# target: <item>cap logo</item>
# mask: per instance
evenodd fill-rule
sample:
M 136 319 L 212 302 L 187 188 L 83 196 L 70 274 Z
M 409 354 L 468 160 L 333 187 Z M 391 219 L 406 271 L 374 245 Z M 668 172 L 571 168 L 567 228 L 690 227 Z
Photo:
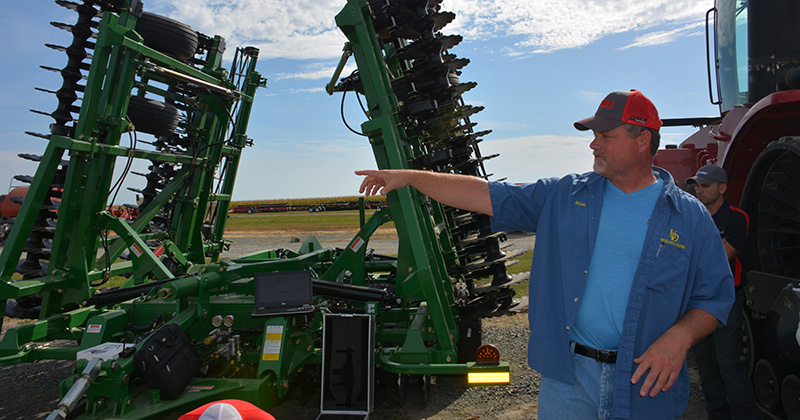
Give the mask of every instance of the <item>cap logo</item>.
M 631 115 L 630 114 L 629 119 L 637 122 L 642 124 L 646 124 L 647 123 L 647 119 L 648 118 L 635 115 Z
M 605 99 L 601 102 L 600 107 L 602 108 L 613 109 L 614 105 L 614 101 L 606 99 Z

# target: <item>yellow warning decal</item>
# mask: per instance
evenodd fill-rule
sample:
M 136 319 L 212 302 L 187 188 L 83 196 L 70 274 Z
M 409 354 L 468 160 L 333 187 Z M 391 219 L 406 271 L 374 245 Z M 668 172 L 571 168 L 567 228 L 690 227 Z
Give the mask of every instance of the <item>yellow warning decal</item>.
M 267 326 L 267 330 L 265 336 L 265 340 L 263 348 L 262 357 L 262 361 L 278 361 L 280 358 L 280 354 L 283 331 L 283 326 Z

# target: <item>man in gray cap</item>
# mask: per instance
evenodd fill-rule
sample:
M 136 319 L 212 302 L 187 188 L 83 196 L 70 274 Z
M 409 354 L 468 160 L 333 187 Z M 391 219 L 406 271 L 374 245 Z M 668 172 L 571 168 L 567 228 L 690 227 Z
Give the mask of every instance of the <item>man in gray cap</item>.
M 732 278 L 725 264 L 725 253 L 712 220 L 697 200 L 678 188 L 667 171 L 651 166 L 658 147 L 661 122 L 654 104 L 638 90 L 613 92 L 604 99 L 593 116 L 574 123 L 578 130 L 592 130 L 593 171 L 524 184 L 490 182 L 479 177 L 411 170 L 355 171 L 365 177 L 359 190 L 369 195 L 411 187 L 443 204 L 492 216 L 493 231 L 519 230 L 537 233 L 529 284 L 530 310 L 529 365 L 541 373 L 538 409 L 539 420 L 602 419 L 674 419 L 682 415 L 688 401 L 689 385 L 686 352 L 724 321 L 733 300 Z
M 686 179 L 687 186 L 695 186 L 697 198 L 705 205 L 718 229 L 734 276 L 735 300 L 726 324 L 719 327 L 702 341 L 693 347 L 693 352 L 697 361 L 701 383 L 706 399 L 706 409 L 711 420 L 724 419 L 757 419 L 756 400 L 747 370 L 742 360 L 742 333 L 744 296 L 741 283 L 742 269 L 739 254 L 745 247 L 749 221 L 747 214 L 742 210 L 733 206 L 724 196 L 727 190 L 728 178 L 726 172 L 719 166 L 711 164 L 699 169 L 695 176 Z

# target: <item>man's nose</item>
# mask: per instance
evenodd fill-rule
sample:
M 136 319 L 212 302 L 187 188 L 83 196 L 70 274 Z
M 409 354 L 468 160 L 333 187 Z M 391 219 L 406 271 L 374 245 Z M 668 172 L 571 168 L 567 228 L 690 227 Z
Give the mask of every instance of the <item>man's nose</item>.
M 589 145 L 590 149 L 595 150 L 599 150 L 600 147 L 599 146 L 597 136 L 594 136 L 592 141 L 591 141 Z

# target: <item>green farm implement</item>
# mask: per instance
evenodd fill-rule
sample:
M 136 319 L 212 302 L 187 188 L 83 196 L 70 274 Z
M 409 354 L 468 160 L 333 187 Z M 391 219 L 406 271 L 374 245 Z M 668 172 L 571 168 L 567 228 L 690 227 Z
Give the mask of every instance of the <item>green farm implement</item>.
M 526 308 L 526 302 L 515 299 L 512 286 L 525 280 L 527 274 L 509 276 L 507 268 L 522 251 L 504 250 L 505 234 L 490 232 L 488 217 L 444 207 L 408 187 L 388 194 L 387 204 L 365 218 L 346 249 L 325 249 L 312 237 L 296 252 L 277 248 L 227 260 L 220 257 L 230 244 L 223 235 L 239 163 L 252 141 L 246 134 L 256 90 L 267 83 L 256 69 L 259 51 L 253 47 L 237 48 L 229 66 L 223 68 L 224 38 L 197 33 L 190 26 L 146 11 L 140 0 L 84 0 L 80 3 L 56 0 L 79 15 L 75 24 L 53 24 L 71 33 L 71 45 L 50 47 L 66 53 L 68 64 L 59 70 L 64 84 L 53 92 L 59 101 L 55 111 L 41 113 L 54 118 L 48 134 L 28 133 L 48 140 L 44 154 L 20 156 L 39 163 L 35 175 L 16 177 L 30 186 L 0 257 L 0 307 L 34 321 L 9 329 L 0 343 L 0 365 L 49 359 L 75 360 L 74 374 L 60 382 L 62 399 L 49 418 L 122 419 L 163 418 L 223 398 L 247 400 L 267 410 L 286 394 L 299 373 L 318 372 L 323 415 L 367 416 L 372 408 L 375 371 L 405 375 L 464 375 L 473 384 L 501 384 L 509 381 L 509 367 L 492 348 L 481 347 L 481 319 Z M 484 134 L 470 118 L 482 108 L 466 105 L 460 95 L 476 85 L 458 80 L 467 61 L 448 52 L 462 39 L 440 32 L 455 17 L 433 0 L 349 0 L 335 20 L 348 39 L 341 62 L 326 91 L 363 97 L 366 120 L 357 132 L 369 141 L 379 168 L 412 168 L 487 177 L 478 144 Z M 367 244 L 378 227 L 392 221 L 399 237 L 397 256 L 376 255 Z M 128 175 L 140 176 L 144 186 L 132 188 L 142 200 L 122 215 L 114 202 Z M 340 74 L 348 59 L 354 58 L 358 70 L 344 77 Z M 148 162 L 148 172 L 137 173 L 130 169 L 134 160 Z

